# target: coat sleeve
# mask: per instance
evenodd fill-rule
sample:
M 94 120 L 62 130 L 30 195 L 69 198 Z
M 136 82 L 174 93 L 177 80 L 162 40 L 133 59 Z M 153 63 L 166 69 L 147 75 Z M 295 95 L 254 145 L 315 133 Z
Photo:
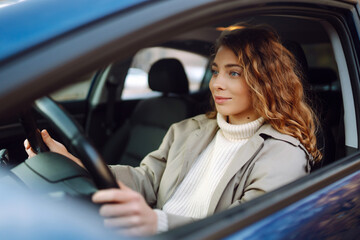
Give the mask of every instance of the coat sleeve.
M 249 169 L 245 183 L 244 189 L 242 193 L 238 194 L 237 199 L 231 206 L 235 206 L 253 199 L 259 196 L 289 183 L 299 178 L 308 174 L 308 154 L 299 146 L 295 146 L 287 142 L 273 139 L 268 144 L 264 145 L 264 148 Z
M 147 202 L 151 206 L 156 205 L 157 193 L 162 176 L 166 166 L 167 158 L 169 150 L 174 138 L 174 130 L 172 125 L 168 131 L 163 140 L 158 150 L 156 150 L 148 154 L 142 161 L 139 167 L 134 168 L 130 166 L 114 165 L 109 166 L 116 179 L 122 182 L 129 187 L 134 190 L 142 194 Z
M 200 219 L 188 217 L 181 216 L 172 214 L 166 213 L 167 217 L 168 221 L 167 219 L 168 225 L 168 229 L 172 229 L 183 225 L 191 223 L 195 221 L 200 220 Z
M 157 209 L 155 209 L 156 215 L 157 213 L 158 223 L 158 227 L 157 232 L 159 233 L 167 231 L 170 229 L 172 229 L 183 225 L 191 223 L 199 219 L 188 217 L 181 216 L 172 214 L 166 213 L 164 211 Z

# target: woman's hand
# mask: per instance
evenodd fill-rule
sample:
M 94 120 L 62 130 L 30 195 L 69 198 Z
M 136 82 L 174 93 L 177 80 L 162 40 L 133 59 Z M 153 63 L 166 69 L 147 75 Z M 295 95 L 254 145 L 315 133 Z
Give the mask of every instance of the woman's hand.
M 51 138 L 51 137 L 47 131 L 48 130 L 42 130 L 41 133 L 42 138 L 44 142 L 48 147 L 51 152 L 55 152 L 65 156 L 66 157 L 72 160 L 82 167 L 85 168 L 81 161 L 70 153 L 68 151 L 64 145 Z M 30 158 L 36 155 L 30 145 L 29 141 L 26 139 L 24 142 L 25 151 L 27 152 L 29 158 Z
M 117 229 L 119 233 L 136 236 L 149 235 L 157 233 L 157 215 L 154 210 L 149 207 L 143 197 L 138 193 L 129 188 L 120 182 L 119 183 L 120 189 L 112 189 L 100 190 L 93 195 L 92 200 L 94 203 L 103 204 L 100 209 L 100 215 L 105 217 L 104 226 Z

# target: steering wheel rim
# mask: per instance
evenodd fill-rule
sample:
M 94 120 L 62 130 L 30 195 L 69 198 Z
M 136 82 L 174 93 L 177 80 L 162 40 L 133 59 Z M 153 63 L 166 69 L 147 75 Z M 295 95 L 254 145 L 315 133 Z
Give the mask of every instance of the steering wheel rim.
M 119 187 L 114 177 L 102 157 L 99 153 L 86 137 L 77 123 L 57 104 L 49 97 L 44 97 L 34 101 L 34 106 L 39 113 L 45 118 L 50 121 L 57 131 L 61 132 L 74 148 L 79 156 L 80 160 L 89 172 L 93 179 L 98 189 L 119 188 Z

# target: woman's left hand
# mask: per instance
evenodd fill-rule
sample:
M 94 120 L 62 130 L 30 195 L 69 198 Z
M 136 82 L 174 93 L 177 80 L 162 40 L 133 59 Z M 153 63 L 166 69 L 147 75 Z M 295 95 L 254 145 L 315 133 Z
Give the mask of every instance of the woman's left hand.
M 100 215 L 105 218 L 104 225 L 111 228 L 117 228 L 119 233 L 136 236 L 149 235 L 157 233 L 157 215 L 154 210 L 149 207 L 142 195 L 136 192 L 119 182 L 120 189 L 112 189 L 100 190 L 93 195 L 92 200 L 94 203 L 103 204 L 100 209 Z

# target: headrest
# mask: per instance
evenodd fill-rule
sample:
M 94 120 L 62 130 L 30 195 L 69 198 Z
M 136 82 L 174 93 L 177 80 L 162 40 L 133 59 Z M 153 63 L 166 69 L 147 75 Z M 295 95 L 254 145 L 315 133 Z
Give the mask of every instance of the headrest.
M 285 41 L 283 44 L 283 46 L 287 48 L 294 56 L 297 61 L 297 65 L 298 69 L 301 71 L 300 73 L 305 81 L 307 81 L 308 76 L 308 63 L 304 52 L 300 44 L 294 41 Z
M 159 91 L 165 94 L 169 93 L 182 94 L 187 94 L 189 91 L 189 85 L 187 77 L 183 66 L 179 60 L 171 58 L 162 59 L 154 63 L 151 67 L 149 72 L 148 79 L 149 87 L 154 91 Z

